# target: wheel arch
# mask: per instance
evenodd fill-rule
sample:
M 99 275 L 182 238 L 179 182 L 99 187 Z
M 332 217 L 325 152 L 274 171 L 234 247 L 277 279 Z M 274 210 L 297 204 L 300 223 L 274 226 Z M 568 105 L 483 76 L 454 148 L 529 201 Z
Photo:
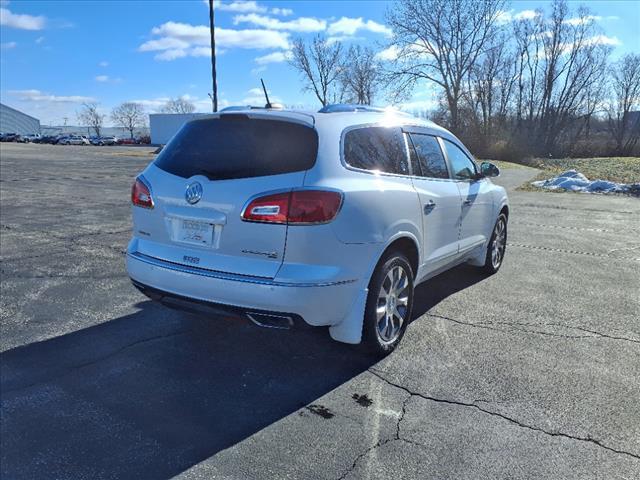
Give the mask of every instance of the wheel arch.
M 416 277 L 420 263 L 420 257 L 417 239 L 412 235 L 406 232 L 397 235 L 392 238 L 379 256 L 373 268 L 370 273 L 370 277 L 380 263 L 390 252 L 398 251 L 406 256 L 413 271 L 414 278 Z

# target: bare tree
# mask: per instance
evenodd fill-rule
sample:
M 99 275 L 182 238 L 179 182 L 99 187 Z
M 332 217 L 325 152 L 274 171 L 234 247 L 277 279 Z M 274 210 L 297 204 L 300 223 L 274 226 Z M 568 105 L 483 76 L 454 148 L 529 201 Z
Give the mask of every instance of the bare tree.
M 79 112 L 77 114 L 78 121 L 83 125 L 89 127 L 94 131 L 96 136 L 100 137 L 101 132 L 106 115 L 99 113 L 97 103 L 83 103 L 82 110 Z
M 125 102 L 113 109 L 111 115 L 112 120 L 121 127 L 129 132 L 132 139 L 134 138 L 134 132 L 136 128 L 145 125 L 145 113 L 144 108 L 141 104 L 133 102 Z
M 392 76 L 396 78 L 395 87 L 400 90 L 406 89 L 411 90 L 418 81 L 424 80 L 433 82 L 440 86 L 444 91 L 449 109 L 451 130 L 458 131 L 460 124 L 458 111 L 467 78 L 489 39 L 494 34 L 497 27 L 497 20 L 504 4 L 504 0 L 401 0 L 387 11 L 387 23 L 393 29 L 394 35 L 390 45 L 397 50 L 397 58 L 392 68 Z
M 515 21 L 513 30 L 517 52 L 516 69 L 516 117 L 515 134 L 527 142 L 531 153 L 548 155 L 558 154 L 562 141 L 567 144 L 570 131 L 581 122 L 588 126 L 595 109 L 594 99 L 606 74 L 606 62 L 611 48 L 598 41 L 600 32 L 594 22 L 594 18 L 586 8 L 580 7 L 574 15 L 569 11 L 566 0 L 554 0 L 549 15 L 539 9 L 534 17 Z
M 634 108 L 640 108 L 640 54 L 626 54 L 620 61 L 612 65 L 611 73 L 612 87 L 612 97 L 607 109 L 608 128 L 614 140 L 616 147 L 617 155 L 628 155 L 638 142 L 640 135 L 640 115 L 636 112 L 632 115 Z
M 318 34 L 308 45 L 301 39 L 294 39 L 291 58 L 289 64 L 302 75 L 305 83 L 305 89 L 313 92 L 323 106 L 326 106 L 339 88 L 339 79 L 342 69 L 342 46 L 340 42 L 331 42 Z
M 373 49 L 369 47 L 362 47 L 358 45 L 350 47 L 346 55 L 342 71 L 341 80 L 345 88 L 348 98 L 355 103 L 370 105 L 381 87 L 383 79 L 383 71 L 382 66 Z
M 171 113 L 184 114 L 193 113 L 196 109 L 195 105 L 187 100 L 183 98 L 177 98 L 175 99 L 169 99 L 161 109 L 161 113 Z
M 538 143 L 545 148 L 545 153 L 554 153 L 558 139 L 573 119 L 584 114 L 584 112 L 591 86 L 595 83 L 602 81 L 606 71 L 606 60 L 610 52 L 610 48 L 593 41 L 599 32 L 589 11 L 582 7 L 578 9 L 577 16 L 572 22 L 568 21 L 568 10 L 566 0 L 556 0 L 552 7 L 552 12 L 549 19 L 540 19 L 548 22 L 547 33 L 542 36 L 543 52 L 543 73 L 540 84 L 542 91 L 541 98 L 536 111 L 536 127 L 538 134 Z
M 494 124 L 496 119 L 505 119 L 515 81 L 514 58 L 505 35 L 495 35 L 487 44 L 486 50 L 476 62 L 470 71 L 468 78 L 468 100 L 471 105 L 473 114 L 479 128 L 484 137 L 488 139 L 493 135 Z

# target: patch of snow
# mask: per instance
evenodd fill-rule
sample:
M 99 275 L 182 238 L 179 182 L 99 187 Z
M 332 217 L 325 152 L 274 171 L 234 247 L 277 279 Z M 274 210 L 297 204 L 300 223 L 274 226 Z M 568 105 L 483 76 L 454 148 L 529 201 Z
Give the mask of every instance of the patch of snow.
M 590 180 L 584 175 L 574 169 L 563 172 L 555 177 L 546 180 L 530 182 L 533 186 L 552 190 L 562 190 L 589 193 L 624 193 L 640 195 L 640 183 L 626 184 L 613 182 L 599 179 L 597 180 Z

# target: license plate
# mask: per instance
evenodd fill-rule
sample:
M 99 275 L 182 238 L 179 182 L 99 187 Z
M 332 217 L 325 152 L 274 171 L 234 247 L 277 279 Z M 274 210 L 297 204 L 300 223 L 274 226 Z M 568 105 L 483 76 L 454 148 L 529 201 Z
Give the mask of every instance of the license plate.
M 178 241 L 205 246 L 211 246 L 213 243 L 213 234 L 214 232 L 213 225 L 206 222 L 182 219 L 180 224 L 180 228 L 178 230 Z

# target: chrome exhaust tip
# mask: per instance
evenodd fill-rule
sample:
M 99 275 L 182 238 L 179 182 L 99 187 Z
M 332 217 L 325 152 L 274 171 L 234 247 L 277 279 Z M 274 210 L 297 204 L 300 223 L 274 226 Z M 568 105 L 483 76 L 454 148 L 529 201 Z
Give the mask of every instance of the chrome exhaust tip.
M 257 313 L 246 313 L 246 315 L 252 322 L 261 327 L 266 328 L 282 329 L 287 330 L 292 328 L 294 324 L 293 318 L 289 316 L 271 314 Z

